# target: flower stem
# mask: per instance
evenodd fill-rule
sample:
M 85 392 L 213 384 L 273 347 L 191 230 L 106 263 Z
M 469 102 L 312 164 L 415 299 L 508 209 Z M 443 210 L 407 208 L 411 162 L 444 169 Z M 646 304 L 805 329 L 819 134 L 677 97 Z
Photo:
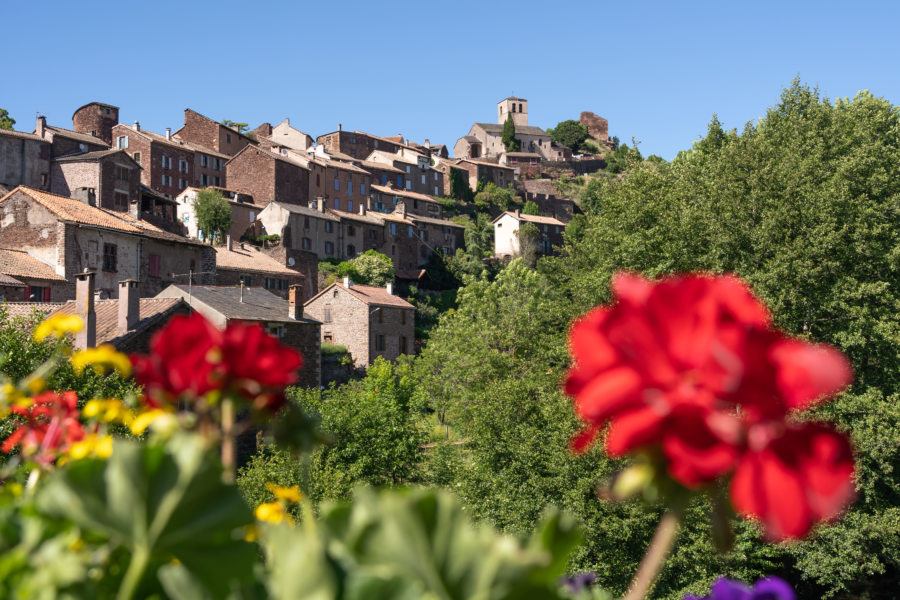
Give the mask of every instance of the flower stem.
M 230 484 L 234 482 L 236 461 L 235 454 L 235 441 L 234 424 L 235 420 L 234 407 L 234 401 L 227 397 L 222 399 L 221 410 L 222 442 L 221 451 L 221 459 L 223 467 L 223 481 Z
M 627 593 L 623 600 L 643 600 L 650 591 L 668 555 L 677 533 L 678 523 L 683 512 L 683 506 L 672 506 L 662 518 L 644 557 L 630 585 Z
M 122 583 L 118 591 L 117 600 L 131 600 L 137 591 L 138 586 L 149 564 L 150 554 L 148 550 L 141 546 L 136 546 L 126 572 L 123 578 Z

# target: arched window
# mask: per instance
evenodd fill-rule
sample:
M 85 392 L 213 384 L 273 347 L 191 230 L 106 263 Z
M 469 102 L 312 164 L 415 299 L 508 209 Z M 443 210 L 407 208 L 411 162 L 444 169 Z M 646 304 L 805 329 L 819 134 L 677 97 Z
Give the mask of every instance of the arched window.
M 514 102 L 512 105 L 512 112 L 515 113 L 516 111 L 516 106 Z
M 522 106 L 523 106 L 520 102 L 519 107 L 519 111 L 520 113 L 524 111 L 523 110 Z

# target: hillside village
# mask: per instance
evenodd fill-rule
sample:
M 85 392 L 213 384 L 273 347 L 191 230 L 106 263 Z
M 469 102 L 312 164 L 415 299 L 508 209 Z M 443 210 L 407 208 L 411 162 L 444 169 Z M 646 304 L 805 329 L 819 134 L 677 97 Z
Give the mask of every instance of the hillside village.
M 549 254 L 562 243 L 562 232 L 579 207 L 556 190 L 558 177 L 596 170 L 603 162 L 600 154 L 577 154 L 528 121 L 528 101 L 514 96 L 497 103 L 497 123 L 476 122 L 454 145 L 452 158 L 446 145 L 408 140 L 401 135 L 384 137 L 342 127 L 314 138 L 285 120 L 248 129 L 185 109 L 183 127 L 156 132 L 119 121 L 119 107 L 94 101 L 74 111 L 70 129 L 39 116 L 31 133 L 0 128 L 0 294 L 12 314 L 66 312 L 80 315 L 89 326 L 76 342 L 82 347 L 108 342 L 125 349 L 145 349 L 151 335 L 174 314 L 197 309 L 215 322 L 234 318 L 264 322 L 270 333 L 287 339 L 318 365 L 319 343 L 345 345 L 357 367 L 365 367 L 379 356 L 391 359 L 415 351 L 415 307 L 397 295 L 397 289 L 429 288 L 428 262 L 464 249 L 466 224 L 477 191 L 508 190 L 511 204 L 490 208 L 494 256 L 479 259 L 503 261 L 521 254 L 519 229 L 530 223 L 534 253 Z M 320 262 L 349 261 L 370 250 L 391 258 L 395 279 L 382 288 L 360 285 L 345 277 L 331 283 L 319 269 Z M 194 203 L 203 189 L 217 190 L 231 211 L 231 226 L 224 237 L 201 231 Z M 607 121 L 589 112 L 579 118 L 598 148 L 612 149 Z

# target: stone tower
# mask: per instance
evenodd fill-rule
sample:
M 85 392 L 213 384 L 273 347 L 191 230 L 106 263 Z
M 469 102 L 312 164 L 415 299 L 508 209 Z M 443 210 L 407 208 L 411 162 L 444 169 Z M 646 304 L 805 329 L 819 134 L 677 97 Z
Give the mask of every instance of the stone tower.
M 503 100 L 498 103 L 498 124 L 504 124 L 508 115 L 512 115 L 513 121 L 516 126 L 528 126 L 528 109 L 527 100 L 523 98 L 510 97 Z
M 103 140 L 108 144 L 112 144 L 112 129 L 119 121 L 119 107 L 97 102 L 92 102 L 77 109 L 73 115 L 73 130 L 79 133 L 93 135 Z

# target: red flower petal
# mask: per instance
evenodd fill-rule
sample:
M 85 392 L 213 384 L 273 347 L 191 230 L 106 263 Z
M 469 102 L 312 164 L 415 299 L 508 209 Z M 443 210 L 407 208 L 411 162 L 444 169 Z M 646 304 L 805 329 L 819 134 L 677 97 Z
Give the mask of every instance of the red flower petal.
M 580 391 L 576 403 L 576 411 L 584 420 L 597 422 L 601 422 L 636 401 L 642 384 L 641 378 L 633 368 L 621 366 L 608 370 L 595 377 Z
M 606 440 L 606 451 L 611 456 L 618 457 L 660 439 L 665 415 L 661 414 L 656 407 L 642 407 L 618 415 L 611 423 Z
M 638 274 L 627 272 L 619 272 L 614 274 L 611 280 L 611 289 L 616 299 L 631 304 L 639 306 L 643 305 L 653 290 L 654 284 L 649 280 Z
M 570 447 L 573 452 L 579 454 L 586 452 L 593 444 L 597 438 L 598 432 L 597 427 L 592 426 L 588 426 L 573 436 L 570 442 Z
M 784 339 L 771 348 L 771 358 L 777 370 L 776 382 L 780 391 L 789 408 L 805 408 L 826 397 L 842 390 L 852 381 L 852 370 L 846 357 L 838 351 L 828 346 L 811 344 L 798 340 Z

